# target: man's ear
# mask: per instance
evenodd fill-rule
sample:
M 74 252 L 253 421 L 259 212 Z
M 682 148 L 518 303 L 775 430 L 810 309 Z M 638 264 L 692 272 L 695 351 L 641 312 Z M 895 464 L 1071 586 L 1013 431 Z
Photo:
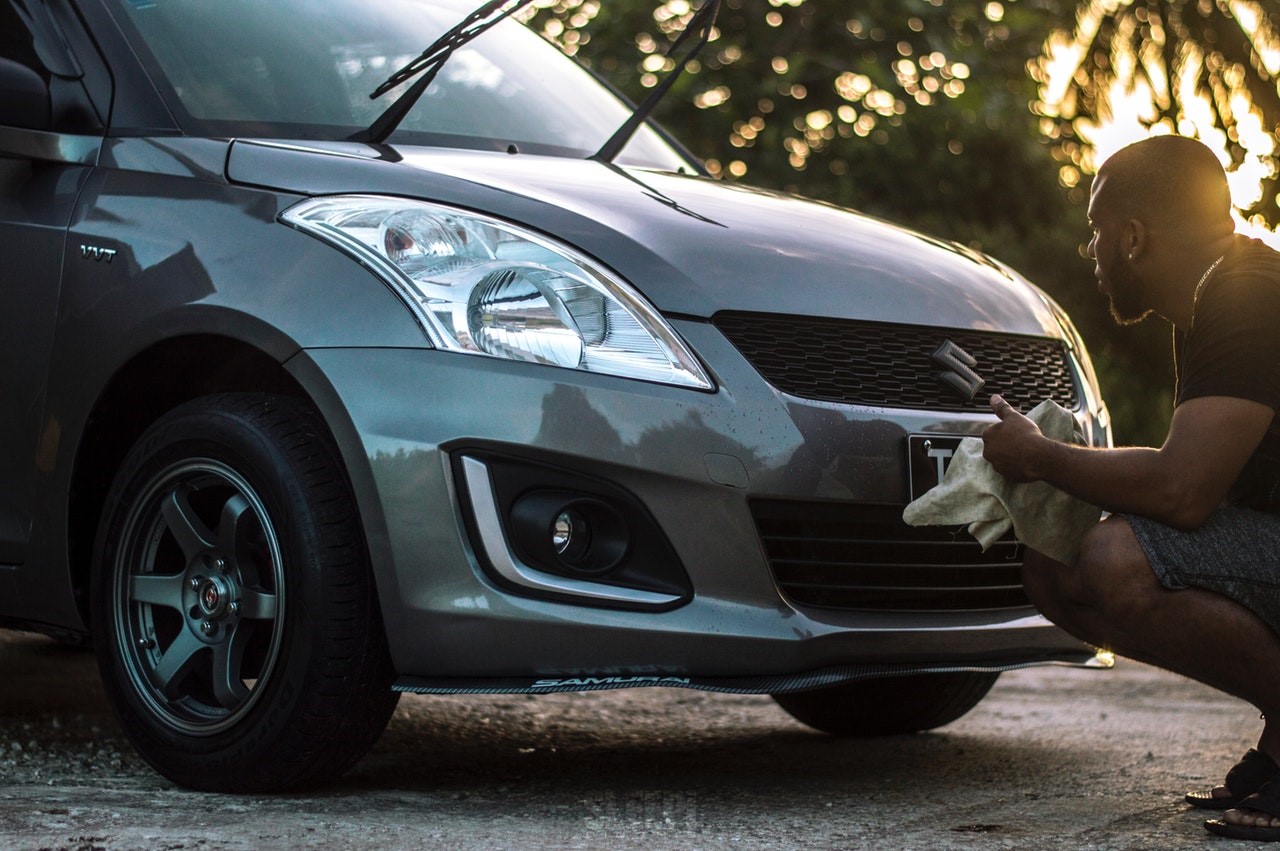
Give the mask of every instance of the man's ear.
M 1148 233 L 1144 223 L 1140 220 L 1135 218 L 1127 221 L 1124 229 L 1122 247 L 1128 259 L 1132 261 L 1142 258 L 1148 243 Z

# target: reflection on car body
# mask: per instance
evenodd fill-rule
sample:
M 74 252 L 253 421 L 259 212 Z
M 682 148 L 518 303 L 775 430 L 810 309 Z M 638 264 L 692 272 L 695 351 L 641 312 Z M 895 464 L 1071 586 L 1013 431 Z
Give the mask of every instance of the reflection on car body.
M 1108 419 L 1084 348 L 1066 315 L 1042 292 L 993 260 L 844 210 L 710 179 L 660 128 L 643 124 L 611 163 L 590 158 L 632 113 L 605 86 L 520 24 L 507 20 L 459 50 L 384 143 L 352 141 L 380 114 L 367 92 L 470 11 L 455 1 L 0 0 L 0 253 L 6 258 L 0 326 L 0 614 L 5 625 L 93 641 L 109 695 L 140 752 L 167 777 L 195 788 L 275 790 L 330 778 L 357 760 L 379 735 L 400 693 L 525 692 L 663 685 L 771 694 L 796 718 L 838 735 L 927 730 L 975 706 L 1002 670 L 1029 664 L 1089 662 L 1093 652 L 1039 618 L 1022 593 L 1015 541 L 984 552 L 959 529 L 910 529 L 899 519 L 919 466 L 992 421 L 981 396 L 996 391 L 1024 408 L 1048 396 L 1071 410 L 1090 443 L 1109 443 Z M 964 351 L 982 394 L 946 381 L 935 353 Z

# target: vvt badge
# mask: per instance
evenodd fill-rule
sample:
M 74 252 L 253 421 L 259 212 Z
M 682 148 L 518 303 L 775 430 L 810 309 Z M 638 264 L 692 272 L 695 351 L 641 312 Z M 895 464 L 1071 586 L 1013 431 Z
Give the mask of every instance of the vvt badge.
M 972 369 L 976 364 L 976 359 L 951 340 L 947 340 L 932 354 L 932 359 L 948 369 L 938 375 L 939 380 L 951 387 L 967 401 L 971 402 L 986 382 Z

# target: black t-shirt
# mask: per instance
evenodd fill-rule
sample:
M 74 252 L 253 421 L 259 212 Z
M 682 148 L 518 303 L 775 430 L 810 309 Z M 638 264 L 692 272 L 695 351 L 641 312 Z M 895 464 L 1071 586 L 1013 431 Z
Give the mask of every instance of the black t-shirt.
M 1238 236 L 1226 256 L 1202 288 L 1189 331 L 1175 333 L 1175 349 L 1178 380 L 1176 398 L 1178 404 L 1196 397 L 1223 396 L 1250 399 L 1280 411 L 1280 254 L 1259 241 Z M 1276 418 L 1228 495 L 1231 502 L 1258 508 L 1280 508 L 1280 418 Z

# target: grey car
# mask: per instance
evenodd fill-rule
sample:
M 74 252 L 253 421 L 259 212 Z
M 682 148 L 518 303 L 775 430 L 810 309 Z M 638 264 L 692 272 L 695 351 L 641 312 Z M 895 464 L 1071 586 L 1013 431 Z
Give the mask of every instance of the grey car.
M 633 108 L 516 19 L 421 56 L 472 11 L 455 0 L 0 0 L 0 625 L 93 643 L 109 698 L 143 757 L 176 783 L 209 790 L 275 790 L 326 780 L 351 765 L 376 741 L 400 694 L 534 693 L 658 685 L 771 695 L 794 717 L 837 736 L 921 731 L 954 720 L 978 702 L 1003 670 L 1034 664 L 1091 662 L 1096 654 L 1037 615 L 1020 588 L 1020 544 L 1008 538 L 984 553 L 963 529 L 906 527 L 902 506 L 935 483 L 957 441 L 992 422 L 985 396 L 998 391 L 1024 409 L 1047 397 L 1070 409 L 1090 443 L 1110 443 L 1108 419 L 1084 346 L 1062 310 L 1018 274 L 985 256 L 837 208 L 713 179 L 666 133 L 647 121 L 602 154 Z

